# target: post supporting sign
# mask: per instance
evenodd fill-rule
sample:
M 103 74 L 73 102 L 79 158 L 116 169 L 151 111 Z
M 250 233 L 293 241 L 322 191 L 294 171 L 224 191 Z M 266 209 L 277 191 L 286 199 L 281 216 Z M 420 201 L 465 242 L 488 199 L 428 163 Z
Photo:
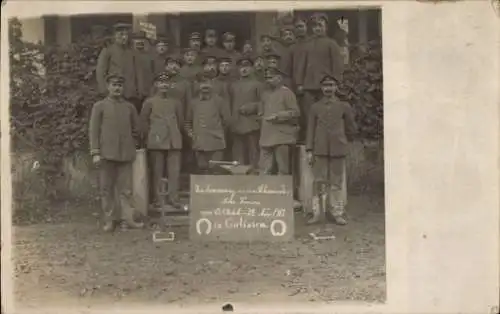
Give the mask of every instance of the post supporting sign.
M 201 241 L 225 241 L 238 242 L 261 241 L 289 241 L 293 239 L 294 233 L 293 189 L 291 176 L 228 176 L 224 175 L 206 176 L 192 175 L 191 180 L 190 217 L 190 239 Z

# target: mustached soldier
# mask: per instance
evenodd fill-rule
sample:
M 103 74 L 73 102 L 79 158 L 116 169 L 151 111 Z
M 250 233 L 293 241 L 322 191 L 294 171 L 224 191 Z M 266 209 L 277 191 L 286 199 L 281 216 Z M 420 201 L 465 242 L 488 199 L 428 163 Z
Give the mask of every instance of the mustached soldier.
M 188 112 L 186 121 L 188 133 L 192 138 L 192 148 L 195 152 L 198 166 L 200 173 L 207 173 L 210 160 L 222 161 L 224 156 L 224 150 L 226 146 L 225 134 L 230 122 L 230 116 L 229 105 L 224 99 L 213 92 L 213 78 L 201 74 L 198 80 L 199 92 L 191 101 L 188 107 Z
M 153 56 L 154 63 L 155 75 L 157 75 L 165 70 L 166 59 L 171 53 L 168 40 L 164 35 L 158 35 L 157 38 L 155 45 L 155 51 L 153 52 L 154 58 Z
M 217 45 L 218 40 L 217 36 L 217 32 L 213 29 L 207 29 L 205 33 L 205 45 L 206 46 L 201 49 L 201 54 L 203 58 L 206 58 L 209 54 L 210 56 L 214 56 L 217 58 L 221 57 L 224 53 L 223 49 L 219 48 Z
M 153 163 L 153 183 L 155 194 L 156 205 L 162 204 L 161 203 L 162 179 L 166 168 L 168 181 L 168 203 L 177 208 L 181 207 L 180 206 L 178 195 L 179 179 L 181 160 L 182 138 L 181 129 L 184 124 L 184 110 L 183 105 L 176 95 L 173 86 L 173 79 L 165 72 L 160 74 L 156 77 L 155 84 L 156 94 L 145 101 L 141 114 L 141 119 L 148 150 L 151 155 Z
M 356 132 L 356 125 L 353 112 L 349 104 L 338 99 L 335 95 L 338 82 L 334 76 L 330 75 L 325 75 L 320 82 L 322 86 L 323 98 L 312 106 L 308 119 L 308 123 L 306 143 L 306 148 L 308 161 L 313 167 L 313 172 L 315 184 L 317 189 L 317 182 L 327 182 L 330 189 L 329 194 L 330 212 L 337 224 L 344 225 L 347 223 L 344 216 L 344 209 L 346 201 L 345 197 L 346 193 L 342 190 L 345 186 L 345 160 L 348 150 L 348 141 L 351 140 Z M 321 215 L 318 208 L 319 200 L 317 196 L 314 196 L 313 204 L 313 216 L 309 223 L 314 223 L 318 222 Z
M 137 142 L 140 130 L 138 116 L 134 106 L 123 98 L 125 79 L 121 74 L 108 74 L 105 80 L 107 84 L 108 96 L 94 105 L 92 109 L 89 125 L 89 136 L 91 153 L 94 163 L 99 165 L 100 178 L 101 206 L 104 216 L 104 231 L 109 232 L 114 230 L 118 221 L 122 220 L 122 227 L 142 228 L 143 224 L 134 221 L 134 209 L 132 193 L 132 163 L 135 159 Z M 115 200 L 119 200 L 119 205 L 115 204 Z M 115 209 L 121 208 L 121 213 Z M 118 193 L 117 198 L 114 193 Z

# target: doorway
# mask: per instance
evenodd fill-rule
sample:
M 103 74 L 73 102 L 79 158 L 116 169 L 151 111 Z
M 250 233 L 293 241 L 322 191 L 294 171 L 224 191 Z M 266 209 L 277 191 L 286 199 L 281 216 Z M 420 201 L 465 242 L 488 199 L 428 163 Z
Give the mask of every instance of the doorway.
M 225 32 L 229 31 L 234 33 L 236 37 L 236 49 L 241 50 L 245 40 L 252 40 L 253 33 L 252 28 L 255 13 L 251 12 L 205 12 L 201 13 L 184 13 L 180 15 L 180 42 L 182 47 L 186 47 L 188 43 L 189 34 L 193 32 L 200 32 L 203 38 L 205 30 L 209 28 L 216 29 L 218 36 L 218 45 L 221 46 L 221 35 Z

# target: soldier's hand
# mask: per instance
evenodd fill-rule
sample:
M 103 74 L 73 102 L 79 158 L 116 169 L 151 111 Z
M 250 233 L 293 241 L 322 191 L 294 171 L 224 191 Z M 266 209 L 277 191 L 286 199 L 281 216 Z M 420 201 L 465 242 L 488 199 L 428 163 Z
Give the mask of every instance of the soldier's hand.
M 298 85 L 297 88 L 297 92 L 298 94 L 302 94 L 303 92 L 303 86 L 302 85 Z
M 307 152 L 307 155 L 306 156 L 308 164 L 311 165 L 314 163 L 314 156 L 312 152 Z
M 277 119 L 277 115 L 275 114 L 273 114 L 269 116 L 264 118 L 266 121 L 275 121 Z
M 101 160 L 100 155 L 96 154 L 97 155 L 93 155 L 92 160 L 94 165 L 98 166 L 99 165 Z

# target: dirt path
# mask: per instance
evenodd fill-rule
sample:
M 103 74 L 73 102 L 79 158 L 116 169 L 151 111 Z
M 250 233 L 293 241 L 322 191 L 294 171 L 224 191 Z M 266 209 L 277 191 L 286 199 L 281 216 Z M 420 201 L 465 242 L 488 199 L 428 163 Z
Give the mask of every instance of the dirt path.
M 219 243 L 201 244 L 188 241 L 187 228 L 178 229 L 178 242 L 154 244 L 151 240 L 151 232 L 143 230 L 104 234 L 98 231 L 95 220 L 87 208 L 79 208 L 74 210 L 86 211 L 79 223 L 67 222 L 16 227 L 14 230 L 16 301 L 25 306 L 39 306 L 65 304 L 76 304 L 88 306 L 116 302 L 135 302 L 189 304 L 235 302 L 293 302 L 316 301 L 320 302 L 342 300 L 385 301 L 385 250 L 383 196 L 351 196 L 349 205 L 350 225 L 336 228 L 336 240 L 320 242 L 313 241 L 306 236 L 311 227 L 306 227 L 297 219 L 296 240 L 286 244 L 260 243 L 251 244 L 239 243 Z

